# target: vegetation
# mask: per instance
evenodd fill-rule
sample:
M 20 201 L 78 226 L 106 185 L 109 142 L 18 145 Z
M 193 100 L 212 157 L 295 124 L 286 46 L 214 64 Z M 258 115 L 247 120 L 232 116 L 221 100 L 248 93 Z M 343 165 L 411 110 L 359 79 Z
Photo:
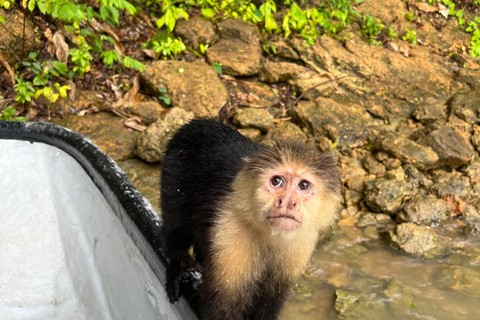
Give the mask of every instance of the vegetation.
M 114 72 L 131 69 L 139 71 L 144 71 L 144 64 L 128 55 L 133 51 L 125 50 L 120 39 L 113 30 L 120 26 L 121 22 L 147 13 L 159 30 L 152 38 L 143 42 L 140 49 L 151 50 L 159 59 L 176 59 L 188 49 L 200 57 L 207 52 L 209 44 L 201 44 L 197 50 L 186 47 L 181 38 L 177 37 L 172 33 L 179 19 L 188 20 L 193 11 L 216 23 L 227 18 L 238 18 L 258 25 L 266 38 L 271 34 L 280 34 L 287 39 L 296 33 L 306 40 L 307 45 L 313 45 L 318 36 L 323 34 L 340 39 L 349 39 L 357 24 L 364 40 L 375 45 L 383 45 L 402 34 L 402 40 L 417 44 L 417 37 L 414 23 L 419 22 L 414 12 L 408 11 L 404 17 L 413 24 L 411 29 L 394 31 L 391 26 L 385 26 L 378 18 L 371 15 L 360 15 L 356 10 L 356 6 L 364 0 L 324 0 L 317 7 L 307 5 L 308 1 L 285 1 L 280 9 L 273 0 L 262 1 L 260 7 L 248 0 L 225 0 L 221 1 L 207 0 L 140 0 L 135 2 L 128 0 L 97 0 L 93 2 L 62 0 L 0 0 L 0 7 L 8 10 L 16 5 L 59 22 L 63 29 L 61 33 L 46 36 L 56 46 L 63 46 L 68 55 L 61 59 L 56 53 L 57 60 L 45 60 L 38 62 L 35 54 L 30 55 L 15 66 L 14 89 L 16 93 L 15 101 L 19 103 L 28 103 L 42 95 L 53 104 L 59 97 L 65 97 L 70 87 L 65 84 L 68 79 L 79 80 L 99 66 L 92 67 L 92 61 L 100 61 L 107 70 L 112 68 Z M 440 3 L 448 9 L 447 17 L 455 18 L 471 36 L 469 55 L 480 58 L 480 16 L 470 21 L 465 20 L 463 6 L 465 2 L 446 0 L 427 0 L 431 6 Z M 264 51 L 275 53 L 276 49 L 273 45 L 264 44 Z M 480 0 L 472 0 L 471 5 L 478 7 Z M 216 64 L 215 69 L 221 74 L 221 66 Z M 70 36 L 64 37 L 65 31 Z M 5 22 L 0 16 L 0 22 Z

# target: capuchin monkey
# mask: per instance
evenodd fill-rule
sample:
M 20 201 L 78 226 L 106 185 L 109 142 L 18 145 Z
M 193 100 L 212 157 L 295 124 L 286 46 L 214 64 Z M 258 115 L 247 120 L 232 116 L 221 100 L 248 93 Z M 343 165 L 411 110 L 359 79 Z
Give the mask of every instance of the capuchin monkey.
M 194 120 L 180 128 L 168 144 L 162 168 L 161 183 L 161 206 L 164 223 L 163 230 L 165 253 L 170 262 L 167 268 L 167 293 L 172 303 L 179 298 L 179 284 L 182 277 L 190 271 L 201 271 L 203 282 L 199 288 L 201 295 L 201 318 L 206 320 L 277 319 L 284 303 L 299 276 L 303 273 L 315 248 L 319 235 L 334 227 L 338 218 L 341 201 L 339 172 L 332 158 L 305 144 L 277 142 L 274 147 L 263 147 L 253 142 L 228 126 L 213 120 Z M 188 251 L 193 246 L 194 258 Z

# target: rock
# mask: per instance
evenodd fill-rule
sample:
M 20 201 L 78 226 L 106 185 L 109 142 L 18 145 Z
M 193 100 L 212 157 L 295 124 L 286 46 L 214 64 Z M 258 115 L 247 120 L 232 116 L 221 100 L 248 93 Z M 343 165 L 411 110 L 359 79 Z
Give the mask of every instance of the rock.
M 99 148 L 115 161 L 121 161 L 133 158 L 134 156 L 135 142 L 140 133 L 125 127 L 124 122 L 125 120 L 109 112 L 97 112 L 99 113 L 89 114 L 85 116 L 67 115 L 62 119 L 52 118 L 51 122 L 59 125 L 79 132 L 91 139 Z
M 381 133 L 377 135 L 369 137 L 375 149 L 383 151 L 392 155 L 402 161 L 402 163 L 408 163 L 413 165 L 422 170 L 432 166 L 438 161 L 438 156 L 432 148 L 417 143 L 409 139 L 390 133 Z
M 470 124 L 480 124 L 480 90 L 476 90 L 465 93 L 459 93 L 454 95 L 453 98 L 449 100 L 449 105 L 451 109 L 457 116 L 465 121 Z
M 463 176 L 458 173 L 443 173 L 436 177 L 435 181 L 431 187 L 430 190 L 434 192 L 438 197 L 442 197 L 450 195 L 456 195 L 464 199 L 469 195 L 470 191 L 470 186 L 468 177 Z
M 253 141 L 257 141 L 261 139 L 262 133 L 259 129 L 251 128 L 239 128 L 238 131 L 239 132 L 246 137 Z
M 410 223 L 403 223 L 396 226 L 395 230 L 389 231 L 386 235 L 391 245 L 405 252 L 416 255 L 422 255 L 426 253 L 430 250 L 438 248 L 440 246 L 440 242 L 439 238 L 433 229 L 427 226 L 420 226 Z
M 447 201 L 431 196 L 417 196 L 407 204 L 397 216 L 397 221 L 402 222 L 407 222 L 419 225 L 437 227 L 445 221 L 449 219 L 452 211 L 452 208 Z
M 341 181 L 345 184 L 351 189 L 355 190 L 359 192 L 363 192 L 363 178 L 368 174 L 363 167 L 362 163 L 358 160 L 353 158 L 348 158 L 347 163 L 341 163 L 340 170 L 340 177 Z
M 399 211 L 404 200 L 410 196 L 411 190 L 410 185 L 403 181 L 391 180 L 381 178 L 370 181 L 366 181 L 364 184 L 365 203 L 372 212 L 384 213 L 392 215 Z
M 478 130 L 475 130 L 471 138 L 472 145 L 474 146 L 477 151 L 480 151 L 480 130 L 476 129 Z
M 282 101 L 279 95 L 277 90 L 273 90 L 270 86 L 256 82 L 250 81 L 227 81 L 226 85 L 230 95 L 236 98 L 237 105 L 244 106 L 255 107 L 259 108 L 260 107 L 269 108 L 276 105 Z M 273 110 L 279 110 L 277 108 L 273 108 Z
M 76 114 L 80 111 L 88 108 L 93 105 L 97 107 L 100 110 L 107 110 L 110 104 L 102 98 L 102 93 L 99 91 L 88 90 L 84 90 L 77 89 L 75 92 L 75 100 L 67 99 L 61 99 L 57 100 L 56 104 L 57 108 L 61 110 L 64 115 L 69 114 Z
M 345 204 L 347 207 L 353 205 L 358 204 L 363 198 L 363 194 L 360 192 L 353 190 L 348 189 L 348 190 L 345 191 Z
M 449 267 L 444 268 L 439 272 L 436 275 L 439 285 L 450 289 L 456 291 L 458 291 L 466 295 L 480 298 L 480 272 L 476 270 L 458 265 L 448 266 Z
M 455 129 L 446 126 L 442 126 L 430 132 L 426 137 L 426 144 L 431 147 L 439 157 L 439 161 L 438 165 L 447 165 L 454 168 L 469 164 L 473 155 L 473 149 L 470 143 L 463 138 Z
M 464 173 L 470 180 L 470 184 L 473 192 L 472 195 L 476 196 L 480 195 L 480 162 L 477 158 L 465 169 Z
M 262 55 L 262 48 L 260 42 L 260 35 L 256 26 L 241 20 L 233 19 L 228 19 L 220 23 L 220 40 L 206 51 L 207 58 L 210 63 L 222 63 L 222 67 L 223 73 L 233 76 L 248 76 L 257 74 L 260 70 L 260 63 Z
M 299 101 L 297 107 L 293 109 L 294 119 L 299 123 L 300 127 L 305 128 L 315 137 L 319 137 L 326 136 L 331 140 L 338 143 L 338 146 L 344 146 L 351 147 L 364 145 L 368 134 L 368 129 L 374 122 L 371 116 L 361 107 L 356 103 L 345 98 L 341 103 L 333 100 L 320 97 L 313 101 Z
M 138 138 L 135 150 L 137 156 L 146 161 L 152 163 L 162 161 L 167 142 L 174 134 L 178 128 L 189 121 L 194 118 L 194 113 L 186 111 L 178 107 L 174 107 L 165 114 L 161 116 L 159 120 L 151 125 L 144 131 L 141 134 Z
M 150 93 L 156 96 L 164 96 L 170 98 L 172 106 L 182 108 L 188 111 L 193 111 L 196 117 L 217 117 L 220 109 L 226 102 L 228 98 L 227 93 L 215 70 L 210 66 L 200 61 L 195 61 L 191 63 L 180 61 L 156 61 L 146 65 L 146 71 L 140 74 L 142 82 Z M 167 92 L 158 91 L 162 90 Z
M 446 107 L 445 105 L 433 104 L 429 105 L 424 105 L 418 106 L 415 110 L 412 116 L 423 124 L 429 124 L 446 117 L 446 110 L 445 112 Z
M 35 25 L 31 22 L 29 18 L 25 19 L 23 13 L 14 7 L 7 11 L 0 7 L 0 14 L 5 20 L 5 24 L 2 23 L 3 32 L 0 33 L 0 47 L 2 54 L 11 66 L 20 61 L 16 58 L 18 57 L 22 58 L 22 53 L 26 54 L 23 58 L 28 57 L 28 53 L 33 52 L 40 52 L 43 47 L 43 43 L 40 41 L 40 37 L 35 30 Z M 23 38 L 26 42 L 22 41 Z
M 273 141 L 279 140 L 292 141 L 298 141 L 305 142 L 307 141 L 307 137 L 303 131 L 296 125 L 289 121 L 285 121 L 280 125 L 269 130 L 267 134 L 266 140 Z
M 456 79 L 469 85 L 472 89 L 476 90 L 480 89 L 480 72 L 479 70 L 475 70 L 465 69 L 461 68 L 463 69 L 458 70 Z
M 160 187 L 159 189 L 160 181 L 160 166 L 157 164 L 153 164 L 147 163 L 138 159 L 131 159 L 123 161 L 117 163 L 121 168 L 124 171 L 135 186 L 147 199 L 152 205 L 159 214 L 160 212 Z
M 154 122 L 158 120 L 161 114 L 166 111 L 158 102 L 152 101 L 140 101 L 142 102 L 137 102 L 129 109 L 132 113 L 137 115 L 147 122 Z
M 374 158 L 371 154 L 367 154 L 363 159 L 363 164 L 366 170 L 370 173 L 375 175 L 382 176 L 385 172 L 385 166 Z
M 385 175 L 386 178 L 395 180 L 404 181 L 405 179 L 405 173 L 402 167 L 400 166 L 395 169 L 388 170 Z
M 393 221 L 391 217 L 389 215 L 383 214 L 376 214 L 368 212 L 362 215 L 357 224 L 358 227 L 365 227 L 373 225 L 377 225 L 379 224 L 383 225 L 391 223 Z
M 252 127 L 260 130 L 264 132 L 268 131 L 272 127 L 274 118 L 267 110 L 258 108 L 239 108 L 234 118 L 234 122 L 238 124 L 241 128 Z
M 287 83 L 291 86 L 291 90 L 299 95 L 302 94 L 304 99 L 313 100 L 319 97 L 328 97 L 337 91 L 334 82 L 330 81 L 331 79 L 325 74 L 321 74 L 307 69 L 303 72 L 298 74 L 298 76 L 288 79 Z
M 298 78 L 300 74 L 304 72 L 305 68 L 299 65 L 293 63 L 283 62 L 266 62 L 262 64 L 262 66 L 259 75 L 259 80 L 270 83 L 283 82 L 292 79 Z
M 281 37 L 272 38 L 274 39 L 269 39 L 267 42 L 267 46 L 269 46 L 269 51 L 273 52 L 275 55 L 281 57 L 294 60 L 298 60 L 299 56 L 297 52 Z
M 401 161 L 395 158 L 387 158 L 385 162 L 385 166 L 387 170 L 394 170 L 400 167 L 401 165 Z
M 465 208 L 464 212 L 462 214 L 465 220 L 479 220 L 480 222 L 480 212 L 476 209 L 474 205 L 466 205 Z M 479 201 L 478 203 L 480 203 Z
M 188 20 L 178 20 L 176 24 L 174 32 L 177 36 L 181 37 L 185 45 L 192 47 L 196 50 L 199 50 L 199 45 L 201 44 L 205 45 L 208 44 L 212 44 L 217 36 L 214 25 L 209 20 L 201 19 L 196 17 L 192 17 Z
M 465 234 L 477 237 L 480 237 L 480 220 L 474 219 L 476 220 L 469 220 L 466 222 L 465 231 L 464 229 Z

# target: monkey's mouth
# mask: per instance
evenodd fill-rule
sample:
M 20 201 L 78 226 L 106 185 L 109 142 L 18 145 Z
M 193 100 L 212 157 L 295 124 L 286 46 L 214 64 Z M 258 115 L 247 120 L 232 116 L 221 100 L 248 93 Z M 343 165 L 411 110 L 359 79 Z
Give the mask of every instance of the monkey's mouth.
M 291 231 L 295 230 L 301 226 L 302 222 L 295 219 L 295 217 L 287 215 L 279 215 L 277 216 L 269 216 L 268 215 L 267 220 L 271 226 L 276 227 L 283 229 L 287 231 Z

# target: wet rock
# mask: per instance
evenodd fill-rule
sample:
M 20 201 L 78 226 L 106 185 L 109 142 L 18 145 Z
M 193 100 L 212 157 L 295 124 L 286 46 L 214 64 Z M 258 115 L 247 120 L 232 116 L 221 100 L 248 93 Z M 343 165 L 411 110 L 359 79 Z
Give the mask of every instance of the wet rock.
M 375 122 L 372 118 L 362 107 L 350 100 L 345 100 L 338 102 L 330 99 L 318 98 L 314 101 L 300 101 L 294 110 L 294 118 L 299 123 L 300 127 L 305 128 L 314 136 L 318 137 L 325 136 L 331 140 L 338 143 L 338 146 L 345 146 L 350 147 L 364 145 L 368 134 L 368 128 Z
M 420 187 L 430 188 L 433 183 L 427 176 L 420 171 L 414 166 L 410 164 L 405 164 L 407 165 L 402 166 L 404 172 L 409 183 L 411 183 L 414 189 L 416 189 Z
M 432 148 L 417 143 L 409 139 L 396 135 L 393 133 L 382 133 L 375 136 L 369 137 L 374 146 L 375 149 L 383 151 L 392 155 L 402 161 L 402 163 L 408 163 L 413 165 L 422 170 L 435 164 L 438 160 L 438 156 Z
M 348 189 L 348 190 L 345 191 L 345 204 L 347 207 L 353 205 L 358 204 L 363 198 L 363 193 L 353 190 Z
M 464 213 L 463 211 L 462 215 L 465 219 L 466 220 L 480 220 L 480 212 L 477 210 L 475 206 L 471 205 L 466 205 L 465 208 Z M 480 204 L 480 201 L 479 202 Z
M 137 141 L 135 152 L 137 156 L 146 161 L 152 163 L 162 161 L 166 145 L 168 141 L 174 134 L 179 127 L 186 123 L 194 117 L 194 113 L 186 111 L 183 109 L 176 107 L 169 110 L 166 114 L 162 115 L 158 121 L 149 126 L 146 130 L 142 132 Z
M 0 45 L 2 54 L 11 66 L 18 62 L 17 57 L 23 57 L 22 55 L 23 51 L 27 57 L 29 52 L 38 52 L 42 49 L 43 45 L 35 30 L 35 25 L 31 22 L 29 18 L 25 19 L 24 17 L 24 13 L 14 7 L 9 10 L 4 10 L 0 7 L 0 15 L 5 19 L 5 23 L 2 23 L 3 30 L 0 34 Z
M 452 209 L 447 201 L 431 196 L 417 196 L 407 204 L 401 212 L 397 216 L 397 221 L 402 222 L 409 222 L 418 225 L 423 225 L 437 227 L 445 221 L 449 219 Z
M 363 214 L 359 220 L 357 224 L 358 227 L 366 227 L 368 226 L 382 224 L 382 225 L 387 224 L 388 224 L 394 221 L 392 219 L 389 215 L 385 214 L 376 214 L 368 212 L 364 214 Z
M 364 185 L 365 202 L 369 209 L 375 212 L 384 213 L 392 215 L 399 211 L 404 200 L 410 196 L 411 190 L 411 186 L 403 181 L 391 180 L 381 178 L 365 182 Z
M 472 295 L 480 298 L 480 272 L 476 270 L 469 268 L 457 265 L 453 265 L 443 269 L 439 272 L 438 272 L 436 276 L 440 285 L 448 288 L 452 290 L 461 292 L 467 295 Z
M 385 166 L 374 158 L 371 154 L 367 154 L 363 159 L 363 164 L 366 170 L 370 173 L 375 175 L 382 176 L 385 172 Z
M 207 58 L 210 63 L 222 63 L 222 67 L 223 73 L 233 76 L 248 76 L 257 74 L 260 70 L 260 62 L 262 54 L 259 31 L 255 25 L 236 19 L 228 19 L 220 23 L 220 40 L 206 51 Z
M 470 179 L 470 183 L 473 193 L 472 191 L 472 196 L 478 196 L 480 193 L 480 162 L 478 159 L 474 159 L 476 160 L 470 164 L 465 170 L 464 172 L 466 176 Z
M 465 121 L 470 124 L 478 124 L 480 121 L 480 90 L 477 90 L 466 93 L 461 93 L 457 94 L 451 99 L 449 104 L 451 109 L 457 116 Z
M 160 191 L 159 187 L 160 183 L 160 166 L 157 164 L 150 164 L 138 159 L 129 159 L 129 160 L 118 162 L 118 164 L 121 168 L 124 171 L 135 186 L 147 199 L 152 205 L 159 214 L 160 212 Z
M 258 129 L 254 128 L 239 128 L 238 131 L 239 132 L 246 137 L 254 141 L 258 141 L 261 137 L 262 136 L 262 132 Z
M 418 106 L 415 110 L 412 116 L 423 124 L 429 124 L 446 117 L 446 105 L 432 104 L 430 105 L 424 105 Z
M 115 161 L 120 161 L 129 159 L 134 157 L 135 143 L 140 133 L 125 127 L 124 122 L 125 120 L 108 112 L 100 112 L 81 117 L 72 115 L 67 115 L 62 119 L 52 118 L 51 122 L 79 132 L 91 139 L 97 146 Z
M 466 222 L 465 231 L 464 229 L 465 234 L 477 237 L 480 237 L 480 220 L 476 220 L 469 220 Z
M 472 266 L 480 266 L 480 248 L 474 245 L 465 246 L 452 247 L 446 258 L 445 262 L 451 265 Z
M 470 143 L 463 138 L 455 129 L 446 126 L 442 126 L 430 132 L 426 137 L 426 142 L 435 152 L 438 155 L 439 159 L 438 165 L 447 165 L 452 168 L 456 168 L 470 163 L 473 153 L 473 149 Z
M 362 178 L 363 178 L 368 174 L 363 167 L 362 163 L 358 160 L 353 158 L 348 158 L 344 164 L 342 161 L 340 168 L 340 177 L 341 181 L 345 184 L 351 189 L 361 192 L 363 191 L 363 182 Z
M 437 177 L 436 177 L 435 181 L 430 190 L 436 193 L 437 196 L 440 197 L 451 195 L 456 195 L 462 198 L 466 198 L 470 192 L 470 188 L 469 181 L 468 177 L 463 176 L 458 173 L 443 173 Z
M 368 319 L 377 320 L 375 317 L 376 314 L 385 314 L 387 307 L 387 301 L 380 299 L 380 292 L 366 292 L 358 290 L 344 289 L 337 289 L 335 292 L 336 297 L 335 304 L 335 309 L 338 313 L 338 319 Z M 381 315 L 378 319 L 381 319 Z
M 298 78 L 300 74 L 304 72 L 305 68 L 299 65 L 294 63 L 282 62 L 266 62 L 262 64 L 262 66 L 259 75 L 259 80 L 270 83 L 283 82 L 291 79 Z
M 299 141 L 306 142 L 307 138 L 306 134 L 296 125 L 289 121 L 285 121 L 280 126 L 270 129 L 267 134 L 266 140 L 271 141 L 281 140 L 290 141 Z
M 175 107 L 179 107 L 189 111 L 193 111 L 196 117 L 217 117 L 220 109 L 228 99 L 227 93 L 215 70 L 210 66 L 200 61 L 195 61 L 191 63 L 180 61 L 156 61 L 146 65 L 146 71 L 140 74 L 142 82 L 150 93 L 156 96 L 164 96 L 171 99 L 171 105 Z
M 208 44 L 212 44 L 217 36 L 214 25 L 210 21 L 202 19 L 196 17 L 192 17 L 188 20 L 178 20 L 175 27 L 174 31 L 177 36 L 181 37 L 186 46 L 192 47 L 196 50 L 199 50 L 199 45 L 201 44 L 205 45 Z
M 132 113 L 137 115 L 141 118 L 147 122 L 154 122 L 158 120 L 161 114 L 167 110 L 161 106 L 158 102 L 152 101 L 143 101 L 141 102 L 137 102 L 129 109 Z
M 387 241 L 396 248 L 411 254 L 418 255 L 422 255 L 433 249 L 440 247 L 440 242 L 439 238 L 432 228 L 427 226 L 420 226 L 410 223 L 403 223 L 396 226 L 395 230 L 386 233 Z
M 402 181 L 406 180 L 405 179 L 405 173 L 402 167 L 400 165 L 398 168 L 389 170 L 386 172 L 385 177 L 388 179 L 392 179 Z
M 478 130 L 475 130 L 471 138 L 471 141 L 473 145 L 477 151 L 480 151 L 480 130 L 476 129 Z
M 395 158 L 387 158 L 385 162 L 385 166 L 387 170 L 394 170 L 400 167 L 401 165 L 401 161 Z
M 273 117 L 267 110 L 258 108 L 242 108 L 237 110 L 234 120 L 239 126 L 243 128 L 250 127 L 256 128 L 264 132 L 268 131 L 272 127 L 273 123 Z

